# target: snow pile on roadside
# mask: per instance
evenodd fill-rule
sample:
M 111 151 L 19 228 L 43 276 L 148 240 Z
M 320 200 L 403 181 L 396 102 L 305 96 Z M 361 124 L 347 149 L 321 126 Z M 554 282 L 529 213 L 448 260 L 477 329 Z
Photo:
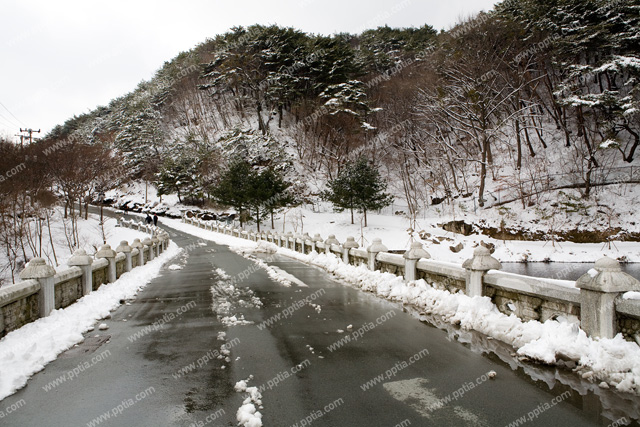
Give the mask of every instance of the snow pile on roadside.
M 132 298 L 141 289 L 159 274 L 160 270 L 165 263 L 183 252 L 175 243 L 171 242 L 167 250 L 151 262 L 122 275 L 116 282 L 105 285 L 66 308 L 53 311 L 50 316 L 36 320 L 6 335 L 0 342 L 0 364 L 2 372 L 0 376 L 0 401 L 24 386 L 32 375 L 40 371 L 61 353 L 84 339 L 83 335 L 99 320 L 103 318 L 120 305 L 120 300 Z
M 272 243 L 264 241 L 250 242 L 254 244 L 249 246 L 246 245 L 238 246 L 235 241 L 231 241 L 230 250 L 231 250 L 252 261 L 258 266 L 266 271 L 268 276 L 273 280 L 281 284 L 286 287 L 290 287 L 293 283 L 299 287 L 308 287 L 308 285 L 294 276 L 276 266 L 269 265 L 263 260 L 252 255 L 256 253 L 276 254 L 279 249 L 279 247 Z M 231 237 L 232 239 L 243 240 L 238 238 Z M 217 243 L 221 243 L 219 240 Z
M 177 219 L 163 218 L 162 222 L 174 229 L 196 236 L 205 240 L 213 241 L 219 244 L 226 245 L 237 249 L 241 248 L 254 249 L 257 245 L 257 243 L 252 241 L 207 230 L 202 229 L 193 225 L 187 224 Z
M 261 240 L 259 241 L 258 241 L 254 250 L 254 252 L 264 253 L 269 254 L 274 254 L 278 252 L 279 247 L 273 243 L 262 240 Z
M 262 414 L 257 410 L 258 408 L 262 409 L 262 396 L 257 387 L 248 387 L 247 382 L 254 378 L 251 376 L 246 380 L 242 380 L 237 382 L 234 387 L 234 390 L 239 393 L 248 392 L 248 397 L 243 401 L 243 405 L 239 408 L 236 414 L 237 420 L 241 426 L 248 427 L 262 427 Z
M 475 330 L 514 346 L 517 350 L 518 355 L 549 364 L 562 364 L 566 361 L 573 361 L 584 378 L 597 382 L 603 381 L 621 391 L 640 394 L 640 347 L 634 343 L 626 341 L 620 334 L 612 339 L 591 339 L 576 324 L 551 320 L 541 323 L 537 321 L 524 322 L 513 314 L 508 316 L 500 312 L 488 297 L 469 297 L 461 293 L 453 294 L 447 291 L 433 288 L 423 280 L 407 283 L 402 278 L 389 273 L 373 272 L 362 266 L 345 265 L 335 255 L 314 253 L 305 255 L 286 249 L 279 249 L 282 254 L 323 268 L 350 284 L 390 300 L 413 305 L 422 309 L 429 314 L 439 315 L 447 322 L 460 325 L 465 330 Z
M 278 267 L 265 264 L 268 269 L 269 276 L 282 283 L 287 282 L 289 287 L 291 284 L 295 284 L 299 287 L 310 287 L 302 281 L 291 274 L 283 270 Z

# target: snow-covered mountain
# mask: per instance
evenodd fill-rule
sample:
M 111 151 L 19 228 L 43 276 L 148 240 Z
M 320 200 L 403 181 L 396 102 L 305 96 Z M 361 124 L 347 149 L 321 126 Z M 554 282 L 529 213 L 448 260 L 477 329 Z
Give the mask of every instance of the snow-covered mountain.
M 348 161 L 364 155 L 376 164 L 387 178 L 403 214 L 415 219 L 431 208 L 505 235 L 506 227 L 553 235 L 559 230 L 609 230 L 602 238 L 638 231 L 633 218 L 640 172 L 633 167 L 640 140 L 639 101 L 640 52 L 638 47 L 639 7 L 637 1 L 569 0 L 558 1 L 506 0 L 492 11 L 461 23 L 450 31 L 438 34 L 430 27 L 399 29 L 384 27 L 354 35 L 317 36 L 278 26 L 237 28 L 205 42 L 165 63 L 151 81 L 141 83 L 135 90 L 90 113 L 73 118 L 53 130 L 47 140 L 54 144 L 71 138 L 112 147 L 123 156 L 131 176 L 155 183 L 163 194 L 176 193 L 186 203 L 205 204 L 224 164 L 233 158 L 243 157 L 256 167 L 280 166 L 304 197 L 313 199 Z

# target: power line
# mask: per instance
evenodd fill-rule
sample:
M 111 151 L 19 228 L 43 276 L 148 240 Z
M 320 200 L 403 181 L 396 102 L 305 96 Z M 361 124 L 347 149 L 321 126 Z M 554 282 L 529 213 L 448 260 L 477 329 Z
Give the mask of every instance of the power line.
M 0 119 L 3 119 L 5 123 L 9 124 L 11 128 L 12 127 L 18 127 L 21 126 L 15 123 L 11 120 L 5 116 L 1 113 L 0 114 Z
M 23 125 L 26 126 L 26 124 L 16 117 L 1 101 L 0 104 L 13 118 L 15 118 L 18 122 L 19 123 Z

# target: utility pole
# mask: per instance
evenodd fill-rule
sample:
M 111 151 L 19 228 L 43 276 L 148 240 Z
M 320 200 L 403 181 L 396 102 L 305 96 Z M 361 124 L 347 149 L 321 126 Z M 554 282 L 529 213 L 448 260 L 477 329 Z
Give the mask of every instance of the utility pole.
M 36 130 L 30 128 L 26 129 L 27 128 L 24 129 L 20 128 L 20 132 L 27 133 L 30 135 L 28 137 L 30 145 L 33 141 L 32 133 L 40 133 L 41 131 L 40 129 Z M 23 143 L 23 139 L 26 138 L 26 134 L 25 136 L 21 136 L 21 144 Z
M 20 145 L 22 146 L 24 142 L 25 135 L 21 134 L 16 134 L 15 136 L 19 137 L 20 139 Z

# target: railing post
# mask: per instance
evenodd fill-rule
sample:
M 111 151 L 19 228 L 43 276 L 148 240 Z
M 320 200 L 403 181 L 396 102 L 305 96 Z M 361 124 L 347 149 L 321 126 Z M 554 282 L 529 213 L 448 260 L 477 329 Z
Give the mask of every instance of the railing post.
M 92 292 L 93 288 L 92 270 L 92 258 L 88 255 L 86 253 L 84 249 L 77 249 L 69 260 L 67 264 L 70 266 L 76 266 L 82 269 L 82 280 L 83 282 L 82 287 L 83 291 L 83 295 L 87 295 Z
M 318 242 L 322 242 L 323 240 L 320 234 L 316 233 L 313 238 L 312 241 L 312 250 L 313 252 L 317 252 L 317 248 L 316 243 Z
M 115 263 L 116 252 L 108 244 L 104 244 L 100 249 L 95 255 L 95 258 L 100 259 L 98 258 L 103 258 L 107 259 L 108 263 L 108 274 L 107 279 L 108 283 L 112 283 L 116 281 L 116 261 Z
M 343 245 L 343 261 L 345 264 L 349 264 L 349 251 L 354 248 L 358 248 L 360 246 L 359 245 L 355 240 L 353 236 L 348 236 L 346 241 Z
M 125 272 L 130 272 L 132 269 L 132 257 L 131 253 L 132 249 L 126 240 L 120 242 L 120 245 L 116 248 L 116 252 L 119 252 L 124 253 L 125 257 Z
M 160 252 L 159 251 L 159 240 L 157 236 L 155 235 L 153 235 L 152 239 L 151 237 L 153 252 L 154 250 L 154 258 L 159 256 Z
M 307 233 L 305 233 L 302 237 L 302 253 L 305 254 L 306 254 L 306 248 L 313 245 L 312 240 L 313 240 L 311 236 Z
M 152 261 L 154 258 L 153 244 L 152 240 L 148 237 L 142 241 L 142 244 L 148 247 L 148 261 Z
M 163 230 L 162 237 L 162 250 L 163 252 L 167 250 L 170 238 L 168 233 L 164 231 Z
M 327 254 L 331 254 L 331 245 L 334 244 L 339 244 L 339 242 L 336 238 L 335 235 L 331 234 L 325 242 L 325 253 Z
M 40 283 L 39 300 L 39 311 L 40 317 L 46 317 L 55 309 L 55 302 L 54 275 L 56 274 L 55 269 L 51 266 L 46 264 L 46 262 L 43 258 L 37 257 L 31 260 L 20 274 L 20 279 L 25 280 L 35 279 Z
M 411 243 L 411 247 L 409 251 L 405 252 L 404 256 L 405 260 L 405 281 L 408 282 L 415 281 L 417 278 L 417 274 L 416 268 L 418 260 L 425 258 L 427 259 L 430 258 L 430 254 L 424 249 L 422 243 L 417 241 Z
M 143 250 L 144 246 L 142 242 L 141 242 L 139 238 L 135 238 L 132 244 L 131 245 L 132 249 L 138 249 L 138 266 L 143 266 L 144 264 L 144 254 Z
M 156 236 L 158 240 L 157 247 L 157 252 L 158 256 L 163 252 L 164 248 L 164 236 L 161 231 Z
M 467 270 L 466 285 L 466 294 L 471 297 L 478 296 L 483 296 L 483 278 L 487 271 L 494 269 L 498 270 L 502 268 L 501 262 L 491 256 L 489 249 L 483 246 L 478 246 L 474 251 L 473 258 L 464 261 L 462 267 Z
M 640 291 L 640 282 L 631 276 L 621 271 L 620 262 L 605 256 L 595 263 L 593 274 L 586 273 L 576 281 L 576 287 L 580 288 L 580 300 L 581 304 L 580 319 L 581 327 L 590 337 L 613 338 L 617 333 L 615 300 L 623 293 L 630 291 Z
M 368 266 L 369 270 L 374 271 L 376 270 L 376 258 L 379 253 L 388 251 L 388 248 L 383 244 L 381 238 L 374 238 L 371 245 L 367 248 L 368 260 Z

